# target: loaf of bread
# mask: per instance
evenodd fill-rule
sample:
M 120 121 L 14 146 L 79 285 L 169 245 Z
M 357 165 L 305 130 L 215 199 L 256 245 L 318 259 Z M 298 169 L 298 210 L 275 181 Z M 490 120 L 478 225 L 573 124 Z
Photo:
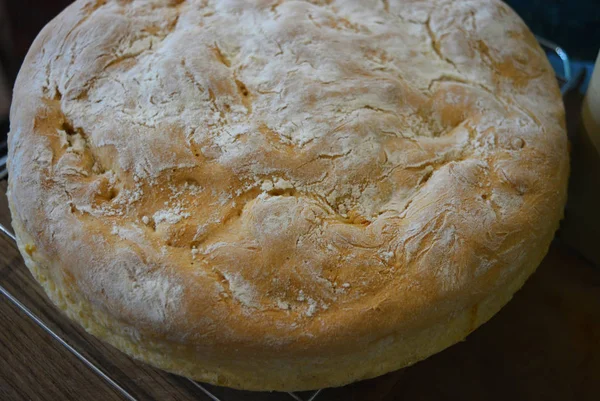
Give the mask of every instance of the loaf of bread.
M 11 113 L 9 198 L 15 232 L 27 265 L 53 302 L 88 331 L 134 357 L 161 368 L 205 382 L 249 390 L 301 390 L 342 385 L 408 366 L 461 340 L 500 309 L 532 273 L 546 253 L 562 215 L 569 169 L 563 105 L 552 70 L 531 32 L 510 8 L 498 0 L 290 0 L 78 0 L 45 27 L 32 46 L 17 79 Z

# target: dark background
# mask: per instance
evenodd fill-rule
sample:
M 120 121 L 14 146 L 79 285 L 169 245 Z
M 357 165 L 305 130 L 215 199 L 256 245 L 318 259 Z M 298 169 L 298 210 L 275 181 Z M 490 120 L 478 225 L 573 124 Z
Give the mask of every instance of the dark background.
M 595 60 L 600 46 L 600 0 L 505 0 L 505 2 L 512 6 L 525 21 L 534 33 L 551 40 L 564 47 L 572 58 L 582 60 Z

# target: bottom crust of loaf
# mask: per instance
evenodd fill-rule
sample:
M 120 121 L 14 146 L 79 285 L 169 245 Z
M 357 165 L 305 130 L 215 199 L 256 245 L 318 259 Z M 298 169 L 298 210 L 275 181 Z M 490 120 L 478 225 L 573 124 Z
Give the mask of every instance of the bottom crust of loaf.
M 189 345 L 172 343 L 142 337 L 136 329 L 112 318 L 76 293 L 71 293 L 47 262 L 32 259 L 31 250 L 27 245 L 33 243 L 31 237 L 23 231 L 20 222 L 13 221 L 18 244 L 27 266 L 33 275 L 43 287 L 50 300 L 71 319 L 79 323 L 87 332 L 119 349 L 132 357 L 164 370 L 202 382 L 245 390 L 268 391 L 299 391 L 341 386 L 357 381 L 371 378 L 409 366 L 465 339 L 468 334 L 487 321 L 507 303 L 535 270 L 548 249 L 535 249 L 528 257 L 528 264 L 519 270 L 509 283 L 498 291 L 490 294 L 481 302 L 467 309 L 409 337 L 388 336 L 362 349 L 356 349 L 353 353 L 325 358 L 297 358 L 264 359 L 256 358 L 244 361 L 209 360 Z M 546 243 L 550 243 L 553 237 L 549 237 Z

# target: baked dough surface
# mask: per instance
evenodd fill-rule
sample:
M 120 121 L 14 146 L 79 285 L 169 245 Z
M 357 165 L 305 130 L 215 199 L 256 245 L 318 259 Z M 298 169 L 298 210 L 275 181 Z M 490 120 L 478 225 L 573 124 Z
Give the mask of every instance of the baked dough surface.
M 31 48 L 16 83 L 11 114 L 9 199 L 19 244 L 28 265 L 54 302 L 90 331 L 133 356 L 172 371 L 212 383 L 253 390 L 297 390 L 340 385 L 409 365 L 460 340 L 500 309 L 542 260 L 562 215 L 569 171 L 563 106 L 553 72 L 532 34 L 511 9 L 497 0 L 193 1 L 79 1 L 71 5 L 43 30 Z

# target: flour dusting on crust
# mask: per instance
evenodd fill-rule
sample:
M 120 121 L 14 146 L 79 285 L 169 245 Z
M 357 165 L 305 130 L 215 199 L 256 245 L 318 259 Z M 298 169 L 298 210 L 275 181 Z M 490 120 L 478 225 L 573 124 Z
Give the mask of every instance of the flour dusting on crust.
M 351 353 L 394 333 L 422 330 L 423 322 L 436 322 L 456 316 L 517 277 L 545 249 L 563 211 L 568 163 L 563 107 L 551 67 L 531 33 L 511 9 L 498 0 L 334 0 L 330 1 L 234 0 L 78 0 L 45 28 L 33 45 L 17 81 L 11 117 L 10 152 L 10 198 L 14 218 L 34 240 L 33 259 L 46 261 L 82 297 L 115 319 L 135 327 L 142 335 L 188 344 L 216 353 L 239 347 L 252 355 Z

